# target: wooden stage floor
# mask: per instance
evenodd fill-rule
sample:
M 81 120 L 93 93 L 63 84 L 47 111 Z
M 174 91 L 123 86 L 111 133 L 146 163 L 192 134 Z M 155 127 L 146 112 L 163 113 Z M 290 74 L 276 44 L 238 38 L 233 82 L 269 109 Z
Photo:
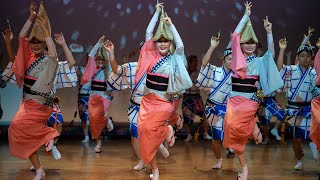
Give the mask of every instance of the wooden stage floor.
M 89 144 L 83 144 L 80 139 L 69 139 L 60 141 L 59 149 L 62 155 L 62 159 L 58 161 L 42 152 L 39 154 L 47 175 L 46 180 L 64 180 L 79 179 L 98 180 L 102 179 L 111 180 L 123 179 L 125 180 L 148 179 L 150 171 L 150 167 L 138 172 L 131 169 L 137 162 L 132 150 L 130 141 L 127 139 L 115 139 L 105 140 L 103 146 L 101 154 L 95 154 L 94 149 L 95 144 L 92 140 Z M 158 161 L 160 169 L 160 176 L 162 180 L 184 180 L 188 179 L 203 180 L 207 179 L 228 180 L 236 179 L 236 174 L 241 169 L 237 159 L 226 159 L 225 154 L 223 155 L 224 161 L 222 170 L 215 170 L 211 169 L 214 162 L 213 153 L 210 147 L 210 141 L 201 140 L 198 142 L 185 143 L 182 139 L 178 139 L 175 146 L 170 149 L 170 157 L 167 159 L 162 158 L 158 153 Z M 304 170 L 300 172 L 294 171 L 292 168 L 295 164 L 293 152 L 291 145 L 280 145 L 274 141 L 269 146 L 261 145 L 249 144 L 247 151 L 248 166 L 250 171 L 249 174 L 249 179 L 254 180 L 264 179 L 283 180 L 288 179 L 292 180 L 311 179 L 318 179 L 320 171 L 320 162 L 316 163 L 312 158 L 311 151 L 307 143 L 304 146 Z M 0 140 L 0 180 L 31 180 L 34 176 L 33 172 L 29 171 L 30 165 L 29 161 L 15 158 L 9 156 L 9 151 L 8 142 Z

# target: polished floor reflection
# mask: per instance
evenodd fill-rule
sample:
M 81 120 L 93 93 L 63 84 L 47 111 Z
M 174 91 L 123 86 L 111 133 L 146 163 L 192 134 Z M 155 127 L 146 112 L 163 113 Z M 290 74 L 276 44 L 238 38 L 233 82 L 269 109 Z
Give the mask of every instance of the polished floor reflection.
M 60 180 L 79 179 L 98 180 L 102 179 L 113 180 L 122 179 L 126 180 L 141 179 L 148 179 L 150 171 L 150 167 L 138 172 L 131 169 L 137 161 L 132 151 L 130 141 L 126 139 L 115 139 L 105 140 L 103 146 L 101 154 L 96 154 L 94 150 L 94 142 L 87 144 L 82 144 L 80 139 L 70 139 L 66 140 L 62 140 L 59 146 L 59 149 L 62 155 L 62 159 L 57 161 L 43 152 L 39 153 L 47 175 L 46 180 Z M 176 145 L 170 149 L 170 157 L 167 159 L 162 158 L 160 154 L 158 155 L 160 170 L 160 175 L 162 180 L 190 179 L 197 179 L 201 180 L 210 179 L 219 179 L 223 180 L 236 179 L 236 173 L 241 169 L 237 159 L 227 159 L 224 154 L 223 169 L 218 171 L 211 169 L 214 162 L 213 154 L 210 147 L 210 141 L 201 140 L 198 142 L 184 143 L 183 140 L 178 139 Z M 320 162 L 316 163 L 313 159 L 308 144 L 304 144 L 304 170 L 300 172 L 294 171 L 292 168 L 295 164 L 293 152 L 291 145 L 280 145 L 274 141 L 269 145 L 256 145 L 252 143 L 248 146 L 247 153 L 248 164 L 250 172 L 249 179 L 282 179 L 298 180 L 303 179 L 318 179 L 320 171 Z M 31 165 L 27 160 L 25 161 L 15 158 L 9 156 L 9 151 L 8 142 L 0 140 L 0 180 L 10 180 L 14 179 L 21 180 L 31 180 L 34 175 L 29 169 Z

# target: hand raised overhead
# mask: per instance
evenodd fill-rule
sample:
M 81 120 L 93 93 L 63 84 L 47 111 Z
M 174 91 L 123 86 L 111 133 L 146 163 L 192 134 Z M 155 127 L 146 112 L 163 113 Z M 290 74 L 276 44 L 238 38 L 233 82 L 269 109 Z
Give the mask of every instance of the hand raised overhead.
M 2 32 L 2 34 L 6 43 L 11 43 L 13 39 L 13 35 L 11 29 L 6 29 L 6 30 Z
M 171 19 L 172 18 L 168 17 L 167 13 L 165 13 L 165 18 L 164 16 L 161 20 L 168 25 L 172 25 L 173 24 Z
M 263 19 L 264 23 L 264 27 L 267 33 L 271 33 L 272 31 L 272 23 L 268 20 L 268 16 L 267 15 L 265 19 Z
M 35 2 L 31 2 L 31 3 L 29 7 L 29 12 L 30 16 L 29 14 L 29 20 L 32 21 L 36 19 L 36 6 Z
M 113 41 L 107 40 L 103 43 L 105 44 L 103 45 L 106 50 L 110 53 L 113 53 L 114 51 L 114 46 L 112 42 Z
M 245 7 L 245 14 L 249 16 L 251 15 L 251 11 L 252 3 L 247 1 L 244 3 Z
M 164 3 L 159 3 L 159 1 L 157 0 L 157 3 L 155 7 L 156 8 L 156 12 L 161 12 L 161 11 L 164 6 L 163 7 Z
M 220 40 L 220 34 L 219 32 L 216 36 L 212 36 L 210 42 L 211 47 L 212 47 L 216 48 L 219 44 Z
M 66 44 L 65 39 L 62 33 L 61 32 L 53 35 L 56 37 L 54 38 L 56 42 L 60 45 L 62 45 Z
M 308 37 L 311 37 L 313 33 L 314 31 L 315 33 L 315 28 L 309 27 L 308 30 Z
M 288 41 L 285 39 L 287 38 L 283 38 L 279 40 L 279 45 L 280 49 L 286 49 Z

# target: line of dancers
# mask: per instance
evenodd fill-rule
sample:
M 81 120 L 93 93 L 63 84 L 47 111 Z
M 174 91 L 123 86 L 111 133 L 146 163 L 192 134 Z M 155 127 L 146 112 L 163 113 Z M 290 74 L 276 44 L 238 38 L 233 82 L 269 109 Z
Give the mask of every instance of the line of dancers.
M 101 131 L 107 126 L 108 131 L 113 131 L 113 124 L 108 110 L 113 98 L 112 93 L 126 89 L 131 89 L 128 113 L 132 146 L 139 160 L 133 170 L 141 170 L 149 164 L 152 170 L 150 178 L 156 180 L 161 178 L 156 157 L 157 150 L 165 157 L 169 157 L 169 152 L 165 145 L 173 146 L 175 142 L 175 130 L 186 126 L 187 134 L 186 142 L 193 138 L 190 129 L 195 115 L 199 115 L 205 124 L 210 124 L 212 137 L 208 135 L 205 127 L 204 139 L 212 139 L 212 147 L 216 160 L 213 168 L 218 170 L 222 168 L 222 147 L 227 148 L 230 156 L 237 154 L 242 170 L 236 179 L 247 180 L 249 172 L 245 156 L 246 145 L 252 138 L 256 143 L 269 144 L 269 124 L 273 116 L 277 117 L 276 125 L 270 132 L 278 140 L 282 140 L 278 133 L 282 123 L 286 122 L 293 137 L 293 148 L 297 162 L 293 169 L 303 170 L 302 156 L 303 158 L 302 141 L 311 139 L 310 146 L 315 159 L 319 160 L 318 147 L 320 150 L 320 75 L 320 50 L 315 55 L 314 48 L 309 41 L 315 30 L 310 27 L 297 51 L 295 65 L 284 65 L 285 52 L 288 41 L 284 38 L 279 41 L 280 52 L 275 63 L 275 50 L 272 31 L 272 24 L 267 17 L 263 20 L 267 38 L 267 52 L 255 55 L 259 42 L 250 19 L 252 4 L 246 1 L 244 15 L 230 37 L 230 41 L 225 50 L 221 68 L 209 63 L 212 53 L 219 46 L 220 32 L 211 37 L 209 48 L 202 59 L 200 72 L 196 68 L 198 63 L 196 55 L 186 58 L 184 51 L 184 43 L 171 19 L 164 10 L 164 4 L 157 2 L 156 10 L 146 30 L 145 43 L 141 44 L 138 61 L 117 65 L 113 42 L 102 35 L 88 55 L 86 67 L 75 67 L 75 59 L 72 55 L 78 51 L 69 48 L 62 33 L 51 35 L 51 26 L 43 2 L 38 9 L 35 3 L 31 3 L 29 9 L 31 14 L 18 35 L 19 46 L 16 53 L 12 48 L 13 36 L 11 29 L 4 30 L 3 34 L 10 62 L 2 75 L 2 80 L 16 84 L 24 90 L 21 104 L 9 127 L 8 134 L 10 155 L 22 159 L 29 159 L 36 174 L 34 179 L 39 180 L 45 178 L 45 173 L 40 163 L 38 149 L 45 144 L 46 151 L 51 152 L 55 160 L 59 160 L 61 155 L 57 147 L 58 139 L 62 131 L 63 120 L 59 105 L 60 99 L 55 96 L 56 89 L 79 86 L 78 103 L 79 114 L 85 135 L 84 143 L 89 141 L 88 129 L 90 123 L 91 138 L 96 141 L 95 152 L 102 153 Z M 286 108 L 282 107 L 274 96 L 284 91 L 288 99 Z M 58 61 L 55 42 L 62 47 L 66 61 Z M 183 96 L 183 119 L 176 111 Z M 208 97 L 204 107 L 199 91 L 206 91 Z M 257 113 L 262 125 L 264 140 L 259 128 Z M 320 49 L 320 37 L 316 43 L 317 48 Z M 29 36 L 27 34 L 33 23 L 33 27 Z M 158 29 L 153 33 L 158 21 Z

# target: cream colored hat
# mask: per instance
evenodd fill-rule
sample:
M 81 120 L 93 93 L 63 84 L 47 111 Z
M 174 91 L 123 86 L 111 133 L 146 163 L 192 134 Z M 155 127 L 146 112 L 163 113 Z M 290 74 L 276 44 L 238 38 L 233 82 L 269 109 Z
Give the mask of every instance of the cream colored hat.
M 32 30 L 29 36 L 28 41 L 32 40 L 34 38 L 42 42 L 45 42 L 45 38 L 42 31 L 41 30 L 37 24 L 36 22 L 33 26 Z M 50 36 L 51 34 L 51 28 L 48 16 L 46 11 L 45 10 L 43 3 L 44 2 L 41 2 L 38 13 L 37 14 L 37 18 L 40 17 L 44 18 L 47 22 L 48 27 Z
M 172 41 L 173 39 L 173 35 L 168 25 L 162 21 L 160 20 L 165 17 L 164 15 L 166 14 L 163 10 L 162 8 L 162 13 L 161 13 L 159 25 L 157 30 L 153 38 L 153 41 L 157 41 L 162 37 L 163 37 L 168 40 Z
M 103 60 L 107 60 L 107 54 L 104 48 L 102 47 L 100 47 L 97 52 L 95 56 L 95 59 Z
M 251 20 L 249 19 L 246 24 L 242 32 L 241 33 L 240 43 L 246 43 L 252 39 L 255 43 L 258 43 L 258 38 L 256 36 L 252 26 Z
M 166 14 L 162 8 L 161 17 L 160 15 L 160 20 L 158 28 L 154 36 L 153 37 L 153 41 L 157 41 L 162 37 L 168 40 L 172 41 L 173 39 L 173 35 L 169 27 L 165 22 L 161 21 L 161 19 L 165 17 L 165 14 L 167 17 L 167 12 Z M 171 44 L 169 50 L 170 53 L 173 54 L 175 50 L 175 47 L 174 42 L 171 42 Z

